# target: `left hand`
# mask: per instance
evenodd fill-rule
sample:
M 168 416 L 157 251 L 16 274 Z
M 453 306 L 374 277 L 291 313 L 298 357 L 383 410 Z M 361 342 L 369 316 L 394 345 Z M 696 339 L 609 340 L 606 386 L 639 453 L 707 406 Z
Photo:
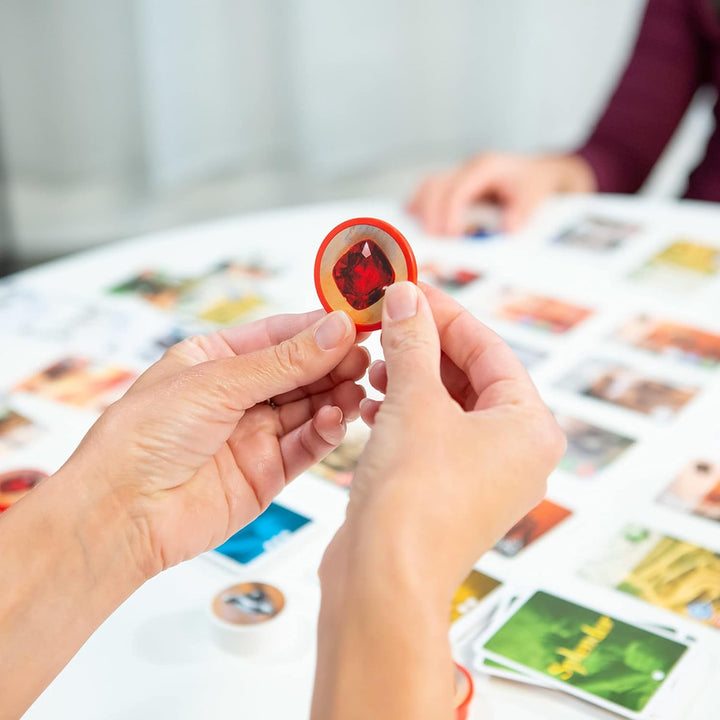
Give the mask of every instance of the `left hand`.
M 370 358 L 366 350 L 356 345 L 355 328 L 346 314 L 317 312 L 310 314 L 278 316 L 204 337 L 191 338 L 173 347 L 133 385 L 129 392 L 103 414 L 59 474 L 81 485 L 73 489 L 112 506 L 127 519 L 128 543 L 143 576 L 148 578 L 163 569 L 215 547 L 261 513 L 290 480 L 326 456 L 344 438 L 346 421 L 357 418 L 364 390 L 354 382 L 364 375 Z

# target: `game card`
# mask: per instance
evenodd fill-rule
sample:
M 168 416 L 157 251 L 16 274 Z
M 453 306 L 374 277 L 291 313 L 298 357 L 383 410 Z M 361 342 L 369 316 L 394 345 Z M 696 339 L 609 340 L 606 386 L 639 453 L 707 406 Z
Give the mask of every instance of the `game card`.
M 12 451 L 17 450 L 30 442 L 35 438 L 39 431 L 38 425 L 30 419 L 13 409 L 0 399 L 0 457 Z
M 720 251 L 715 247 L 691 240 L 681 239 L 673 243 L 651 258 L 642 266 L 633 272 L 630 277 L 637 281 L 655 286 L 659 289 L 680 292 L 689 291 L 697 288 L 717 273 Z
M 569 227 L 552 240 L 557 244 L 600 252 L 614 250 L 620 247 L 629 239 L 642 229 L 639 225 L 622 221 L 607 217 L 592 215 L 584 218 Z
M 185 279 L 166 274 L 160 271 L 147 269 L 109 289 L 109 293 L 116 295 L 134 295 L 164 310 L 172 310 L 177 304 L 183 293 L 187 292 L 196 281 L 191 279 Z
M 449 293 L 463 289 L 483 279 L 483 273 L 479 270 L 467 266 L 449 265 L 443 262 L 432 261 L 423 263 L 418 269 L 419 279 L 437 287 Z
M 501 538 L 493 548 L 506 557 L 514 557 L 521 551 L 571 515 L 572 511 L 549 500 L 544 499 Z
M 629 525 L 606 546 L 603 553 L 580 569 L 581 576 L 591 581 L 620 591 L 708 626 L 720 629 L 720 556 L 712 551 L 681 540 L 666 536 L 643 526 Z
M 97 362 L 81 357 L 65 357 L 17 384 L 13 390 L 33 393 L 53 401 L 91 410 L 102 411 L 123 393 L 137 377 L 136 373 L 127 369 L 108 364 Z
M 720 364 L 720 335 L 659 318 L 654 318 L 647 315 L 639 315 L 627 321 L 611 338 L 620 343 L 685 363 L 702 367 L 715 368 Z
M 260 264 L 227 261 L 219 264 L 204 276 L 200 278 L 181 296 L 178 308 L 180 312 L 189 317 L 218 325 L 231 325 L 246 321 L 257 316 L 268 303 L 259 289 L 259 282 L 272 278 L 276 272 Z
M 501 585 L 500 581 L 476 570 L 472 570 L 468 576 L 457 590 L 453 598 L 451 606 L 451 622 L 454 623 L 471 612 L 491 593 Z
M 341 487 L 346 488 L 350 486 L 355 468 L 369 438 L 369 431 L 364 424 L 357 423 L 349 425 L 345 437 L 339 446 L 334 449 L 325 459 L 311 468 L 311 472 Z
M 628 449 L 634 444 L 634 440 L 614 432 L 561 413 L 555 413 L 555 417 L 560 427 L 567 436 L 567 449 L 565 454 L 558 465 L 560 469 L 580 477 L 589 477 L 601 471 L 615 461 Z
M 592 310 L 588 308 L 561 300 L 518 290 L 506 288 L 501 294 L 499 303 L 496 309 L 495 314 L 499 319 L 555 334 L 561 334 L 567 332 L 592 315 Z
M 278 547 L 284 543 L 299 530 L 311 523 L 311 519 L 276 503 L 271 503 L 265 512 L 244 528 L 231 537 L 214 551 L 240 564 L 246 564 L 265 553 Z
M 502 665 L 548 682 L 550 686 L 629 718 L 644 718 L 666 684 L 672 687 L 671 679 L 689 648 L 687 644 L 620 619 L 587 606 L 578 604 L 543 591 L 536 591 L 528 598 L 515 604 L 509 617 L 499 621 L 477 645 L 478 651 Z
M 48 474 L 42 471 L 31 469 L 16 469 L 7 471 L 0 472 L 0 513 L 6 510 L 21 499 L 42 481 L 48 477 Z
M 616 362 L 597 359 L 587 359 L 558 382 L 557 387 L 568 390 L 650 416 L 659 421 L 668 421 L 699 393 L 699 388 L 688 385 L 674 383 L 651 376 L 647 376 L 634 369 Z
M 683 467 L 658 499 L 660 503 L 677 510 L 720 522 L 720 463 L 705 460 L 694 460 Z

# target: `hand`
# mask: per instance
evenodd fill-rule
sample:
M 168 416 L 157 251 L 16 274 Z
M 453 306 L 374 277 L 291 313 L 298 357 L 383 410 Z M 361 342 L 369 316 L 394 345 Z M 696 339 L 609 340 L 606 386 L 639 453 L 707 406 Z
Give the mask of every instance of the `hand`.
M 390 287 L 385 298 L 382 339 L 386 361 L 373 364 L 370 373 L 371 384 L 385 394 L 384 401 L 364 400 L 361 404 L 362 417 L 374 428 L 353 478 L 347 519 L 327 553 L 322 573 L 331 579 L 332 564 L 353 562 L 352 567 L 374 568 L 370 572 L 382 578 L 382 568 L 391 568 L 392 575 L 413 574 L 420 584 L 437 589 L 447 602 L 480 556 L 544 497 L 547 477 L 564 453 L 566 440 L 518 359 L 504 342 L 448 296 L 426 285 L 421 293 L 409 282 Z
M 344 438 L 346 420 L 357 419 L 364 390 L 353 382 L 366 374 L 369 353 L 357 345 L 354 327 L 345 313 L 280 316 L 178 343 L 137 381 L 124 397 L 106 411 L 59 474 L 82 482 L 82 494 L 114 501 L 118 513 L 127 519 L 128 543 L 145 578 L 218 545 L 261 513 L 290 480 L 323 458 Z
M 562 192 L 595 192 L 596 179 L 590 166 L 579 156 L 563 156 L 527 157 L 505 154 L 479 155 L 453 171 L 432 176 L 422 183 L 407 209 L 419 218 L 428 233 L 438 235 L 462 235 L 465 231 L 463 215 L 471 204 L 482 201 L 500 204 L 503 210 L 505 229 L 510 232 L 518 231 L 527 221 L 536 208 L 551 195 Z

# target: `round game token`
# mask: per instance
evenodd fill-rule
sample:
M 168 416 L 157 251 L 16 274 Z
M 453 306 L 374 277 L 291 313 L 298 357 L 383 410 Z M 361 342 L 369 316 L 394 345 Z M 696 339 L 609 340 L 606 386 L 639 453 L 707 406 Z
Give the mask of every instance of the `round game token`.
M 384 294 L 387 287 L 395 282 L 406 281 L 417 282 L 417 264 L 411 248 L 404 236 L 394 227 L 383 221 L 371 218 L 355 218 L 341 223 L 330 232 L 321 244 L 315 261 L 314 276 L 316 289 L 321 302 L 327 311 L 342 310 L 348 314 L 355 324 L 358 331 L 370 331 L 380 329 Z
M 474 688 L 472 678 L 469 672 L 459 664 L 455 663 L 456 692 L 455 695 L 456 720 L 466 720 L 470 704 L 472 700 L 474 692 Z

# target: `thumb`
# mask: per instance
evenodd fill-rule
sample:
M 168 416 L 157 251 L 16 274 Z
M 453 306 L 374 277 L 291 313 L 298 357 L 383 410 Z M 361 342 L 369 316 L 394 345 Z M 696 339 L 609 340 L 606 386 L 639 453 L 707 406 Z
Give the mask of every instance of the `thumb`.
M 424 393 L 434 384 L 440 383 L 440 342 L 437 330 L 429 304 L 421 290 L 411 282 L 400 282 L 387 288 L 383 304 L 382 331 L 381 339 L 384 352 L 388 378 L 386 397 L 394 397 L 401 401 L 404 395 L 417 389 Z
M 337 311 L 327 315 L 310 327 L 296 335 L 279 343 L 251 353 L 202 363 L 179 374 L 178 381 L 180 387 L 190 387 L 195 397 L 202 398 L 203 406 L 229 410 L 232 414 L 241 413 L 258 403 L 317 381 L 332 371 L 347 354 L 352 347 L 356 337 L 354 325 L 345 312 Z

